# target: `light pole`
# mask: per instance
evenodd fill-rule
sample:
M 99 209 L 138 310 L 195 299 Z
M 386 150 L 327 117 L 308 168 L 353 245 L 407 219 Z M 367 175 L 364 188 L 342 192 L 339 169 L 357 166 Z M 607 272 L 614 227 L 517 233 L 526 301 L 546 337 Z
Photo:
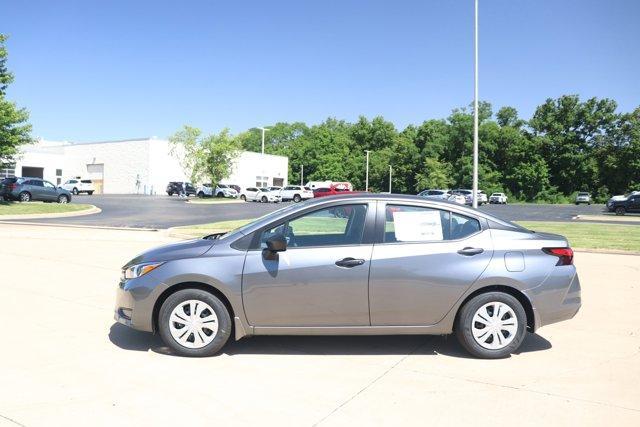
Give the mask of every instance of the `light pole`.
M 477 208 L 478 204 L 477 200 L 478 192 L 478 0 L 475 0 L 475 13 L 474 17 L 475 21 L 474 32 L 474 118 L 473 151 L 473 187 L 472 204 L 473 208 Z
M 262 153 L 264 156 L 265 142 L 265 132 L 269 130 L 271 130 L 270 129 L 263 127 L 261 127 L 257 128 L 262 130 Z
M 300 185 L 302 186 L 304 185 L 303 181 L 304 183 L 304 165 L 301 165 L 301 172 Z
M 389 165 L 389 194 L 391 194 L 392 190 L 392 167 L 393 166 Z
M 366 156 L 366 173 L 365 188 L 365 192 L 368 192 L 369 174 L 369 156 L 370 150 L 365 150 Z

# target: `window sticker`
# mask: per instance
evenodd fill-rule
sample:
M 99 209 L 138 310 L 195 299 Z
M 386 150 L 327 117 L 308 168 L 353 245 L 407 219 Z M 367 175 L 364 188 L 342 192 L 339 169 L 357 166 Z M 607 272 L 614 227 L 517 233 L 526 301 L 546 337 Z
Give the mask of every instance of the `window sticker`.
M 395 234 L 397 241 L 443 241 L 443 236 L 440 212 L 436 210 L 430 211 L 424 211 L 411 211 L 405 212 L 399 211 L 393 212 Z

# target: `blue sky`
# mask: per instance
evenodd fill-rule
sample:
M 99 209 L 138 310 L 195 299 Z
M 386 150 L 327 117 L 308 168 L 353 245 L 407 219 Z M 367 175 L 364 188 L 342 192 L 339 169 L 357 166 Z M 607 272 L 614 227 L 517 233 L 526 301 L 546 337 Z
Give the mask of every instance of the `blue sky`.
M 50 139 L 80 141 L 152 136 L 166 137 L 185 123 L 213 132 L 228 127 L 234 132 L 279 121 L 302 121 L 315 124 L 330 116 L 353 121 L 359 116 L 382 115 L 400 128 L 430 118 L 446 117 L 452 109 L 470 103 L 473 95 L 473 0 L 183 1 L 13 1 L 3 2 L 0 31 L 9 35 L 9 68 L 17 75 L 8 97 L 30 110 L 35 135 Z M 622 112 L 640 106 L 640 0 L 480 0 L 480 97 L 497 107 L 511 104 L 527 119 L 545 98 L 570 93 L 616 99 Z

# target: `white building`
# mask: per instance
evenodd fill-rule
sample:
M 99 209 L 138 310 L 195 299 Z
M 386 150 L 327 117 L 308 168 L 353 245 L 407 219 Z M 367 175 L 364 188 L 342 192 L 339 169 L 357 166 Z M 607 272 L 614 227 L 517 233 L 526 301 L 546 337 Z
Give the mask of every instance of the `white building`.
M 163 194 L 169 181 L 189 181 L 176 158 L 169 154 L 169 141 L 155 138 L 141 139 L 79 143 L 61 142 L 41 140 L 34 144 L 25 146 L 13 167 L 0 170 L 0 177 L 13 175 L 20 176 L 39 177 L 58 185 L 72 178 L 92 179 L 96 188 L 96 193 L 117 194 Z M 239 185 L 243 188 L 250 186 L 287 185 L 288 158 L 242 151 L 235 161 L 232 173 L 223 183 Z

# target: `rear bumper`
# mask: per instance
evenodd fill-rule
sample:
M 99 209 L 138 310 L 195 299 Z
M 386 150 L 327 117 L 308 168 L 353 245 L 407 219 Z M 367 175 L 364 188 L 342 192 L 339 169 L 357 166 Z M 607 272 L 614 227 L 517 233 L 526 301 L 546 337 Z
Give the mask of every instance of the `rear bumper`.
M 524 292 L 532 303 L 534 315 L 534 330 L 546 325 L 573 318 L 577 313 L 581 307 L 581 288 L 579 279 L 574 266 L 565 266 L 563 267 L 557 267 L 555 271 L 539 286 Z

